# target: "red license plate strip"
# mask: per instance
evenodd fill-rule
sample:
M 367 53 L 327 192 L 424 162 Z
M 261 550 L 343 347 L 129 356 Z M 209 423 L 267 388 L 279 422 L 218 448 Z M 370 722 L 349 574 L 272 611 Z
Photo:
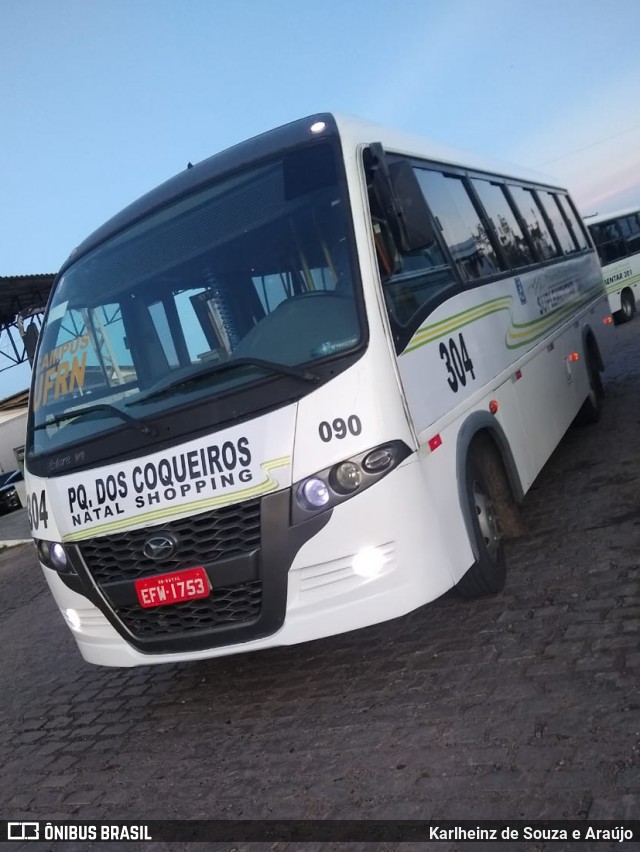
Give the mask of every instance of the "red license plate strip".
M 142 607 L 147 608 L 174 604 L 189 600 L 193 600 L 208 597 L 211 591 L 207 574 L 203 566 L 196 567 L 156 576 L 139 579 L 135 581 L 135 588 L 139 603 Z

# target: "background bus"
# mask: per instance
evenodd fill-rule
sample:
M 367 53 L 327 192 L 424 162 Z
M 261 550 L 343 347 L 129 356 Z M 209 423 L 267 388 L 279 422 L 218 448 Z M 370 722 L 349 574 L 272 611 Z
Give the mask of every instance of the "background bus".
M 34 365 L 26 453 L 30 521 L 47 581 L 85 659 L 108 666 L 176 662 L 308 641 L 400 616 L 456 587 L 466 597 L 495 593 L 505 585 L 505 537 L 520 530 L 516 507 L 574 419 L 598 420 L 609 314 L 599 261 L 567 191 L 536 175 L 357 120 L 322 114 L 297 121 L 235 146 L 182 172 L 117 215 L 77 248 L 60 271 L 43 324 Z
M 640 296 L 640 211 L 636 209 L 628 209 L 614 213 L 591 216 L 587 218 L 587 224 L 599 255 L 611 310 L 617 322 L 627 322 L 635 315 L 638 300 Z

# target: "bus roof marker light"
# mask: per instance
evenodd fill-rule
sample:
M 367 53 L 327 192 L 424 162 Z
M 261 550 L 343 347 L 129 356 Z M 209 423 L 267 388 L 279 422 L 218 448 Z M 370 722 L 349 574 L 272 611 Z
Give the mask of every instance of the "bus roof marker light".
M 323 132 L 326 128 L 326 123 L 323 121 L 317 121 L 312 124 L 309 129 L 311 133 L 318 134 Z
M 499 403 L 495 400 L 491 400 L 489 404 L 489 410 L 492 415 L 496 415 L 499 409 Z

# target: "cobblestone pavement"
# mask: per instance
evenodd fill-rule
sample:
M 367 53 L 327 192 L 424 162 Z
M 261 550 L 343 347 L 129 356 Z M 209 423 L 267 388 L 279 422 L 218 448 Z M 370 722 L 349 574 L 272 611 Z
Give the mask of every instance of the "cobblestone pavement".
M 293 818 L 543 819 L 548 818 L 632 819 L 640 815 L 640 551 L 640 319 L 616 329 L 617 347 L 605 374 L 608 400 L 599 425 L 569 431 L 524 502 L 525 537 L 509 545 L 509 575 L 503 595 L 471 604 L 451 594 L 407 617 L 355 633 L 300 646 L 186 665 L 128 670 L 95 668 L 84 663 L 48 592 L 30 545 L 14 548 L 0 556 L 0 752 L 3 757 L 0 812 L 12 819 Z

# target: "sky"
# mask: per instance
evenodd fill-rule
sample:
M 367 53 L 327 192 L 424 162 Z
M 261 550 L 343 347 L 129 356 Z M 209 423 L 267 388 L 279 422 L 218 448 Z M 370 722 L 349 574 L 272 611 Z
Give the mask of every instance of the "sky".
M 353 115 L 542 172 L 569 189 L 583 215 L 640 205 L 640 0 L 236 0 L 0 0 L 0 276 L 56 272 L 75 246 L 128 203 L 182 169 L 233 144 L 291 120 L 324 110 Z M 27 366 L 0 371 L 0 398 L 27 387 L 30 378 Z M 7 340 L 0 340 L 0 370 L 6 366 Z

